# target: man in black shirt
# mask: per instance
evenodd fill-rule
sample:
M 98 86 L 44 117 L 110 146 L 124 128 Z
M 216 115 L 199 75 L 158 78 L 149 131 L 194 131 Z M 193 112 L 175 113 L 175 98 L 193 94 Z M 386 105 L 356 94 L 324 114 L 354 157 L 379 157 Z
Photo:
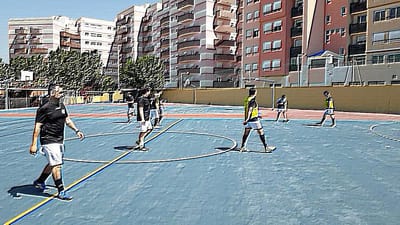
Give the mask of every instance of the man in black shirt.
M 62 89 L 60 86 L 50 84 L 48 92 L 49 100 L 37 110 L 32 138 L 32 142 L 30 146 L 30 154 L 35 155 L 37 152 L 37 140 L 40 134 L 41 153 L 42 151 L 47 158 L 48 163 L 44 168 L 39 178 L 35 180 L 33 184 L 43 192 L 45 188 L 45 182 L 51 173 L 58 192 L 57 197 L 62 200 L 72 200 L 72 197 L 65 192 L 61 174 L 61 166 L 63 163 L 64 139 L 64 130 L 65 124 L 75 131 L 76 135 L 82 140 L 84 138 L 84 134 L 77 128 L 68 115 L 65 105 L 59 100 L 62 96 Z
M 141 95 L 138 100 L 137 107 L 137 120 L 140 124 L 140 131 L 138 139 L 139 140 L 135 143 L 139 145 L 136 148 L 140 150 L 146 150 L 146 149 L 144 145 L 144 140 L 147 135 L 151 132 L 153 128 L 150 119 L 150 109 L 151 109 L 149 97 L 151 91 L 149 88 L 145 88 L 141 90 Z

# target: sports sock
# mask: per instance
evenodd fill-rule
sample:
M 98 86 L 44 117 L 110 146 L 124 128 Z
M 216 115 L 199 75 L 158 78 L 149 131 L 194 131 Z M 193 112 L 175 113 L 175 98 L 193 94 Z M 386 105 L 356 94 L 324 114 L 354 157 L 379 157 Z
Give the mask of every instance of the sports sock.
M 56 188 L 57 186 L 58 192 L 60 192 L 64 190 L 64 188 L 63 184 L 62 179 L 59 179 L 54 181 L 55 183 Z

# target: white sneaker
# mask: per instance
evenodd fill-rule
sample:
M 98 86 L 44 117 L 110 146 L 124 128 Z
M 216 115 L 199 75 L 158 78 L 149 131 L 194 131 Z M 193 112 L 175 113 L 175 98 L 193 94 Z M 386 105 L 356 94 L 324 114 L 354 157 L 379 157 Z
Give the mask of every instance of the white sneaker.
M 247 148 L 245 147 L 241 147 L 240 150 L 240 152 L 246 152 L 247 150 Z
M 270 153 L 276 149 L 276 147 L 274 146 L 267 146 L 266 148 L 265 146 L 265 151 L 266 153 Z

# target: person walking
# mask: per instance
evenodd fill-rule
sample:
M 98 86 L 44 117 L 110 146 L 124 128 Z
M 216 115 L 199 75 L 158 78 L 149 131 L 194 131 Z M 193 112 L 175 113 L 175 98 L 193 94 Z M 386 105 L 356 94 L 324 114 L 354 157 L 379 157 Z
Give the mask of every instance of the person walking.
M 244 103 L 244 119 L 243 123 L 244 127 L 244 132 L 242 137 L 242 141 L 240 149 L 240 152 L 247 151 L 246 146 L 247 140 L 252 129 L 256 130 L 258 133 L 261 141 L 264 147 L 264 151 L 268 153 L 269 153 L 276 149 L 276 147 L 272 146 L 268 146 L 266 140 L 264 133 L 263 127 L 259 118 L 259 109 L 258 104 L 256 100 L 257 90 L 254 88 L 250 88 L 248 97 L 245 98 Z
M 131 121 L 131 117 L 135 116 L 134 111 L 134 97 L 133 97 L 131 92 L 128 92 L 126 99 L 127 104 L 128 108 L 127 111 L 127 122 L 130 123 Z
M 145 146 L 144 141 L 146 136 L 150 134 L 153 129 L 150 119 L 150 101 L 149 96 L 151 92 L 150 88 L 145 88 L 141 90 L 141 94 L 138 100 L 137 107 L 137 120 L 140 124 L 140 130 L 139 134 L 138 139 L 136 142 L 137 146 L 136 145 L 135 149 L 143 150 L 144 151 L 148 149 Z
M 276 123 L 279 119 L 281 114 L 282 114 L 284 119 L 283 122 L 287 122 L 289 121 L 287 117 L 287 112 L 288 102 L 286 96 L 287 95 L 282 95 L 277 101 L 277 110 Z
M 334 102 L 333 98 L 330 93 L 329 91 L 324 91 L 323 94 L 326 97 L 325 102 L 326 108 L 324 112 L 323 116 L 320 122 L 316 123 L 317 126 L 323 126 L 327 116 L 329 115 L 331 119 L 332 123 L 331 123 L 330 127 L 336 127 L 336 123 L 334 111 L 335 111 Z
M 63 183 L 62 176 L 62 169 L 64 149 L 64 130 L 65 124 L 74 131 L 79 138 L 83 141 L 84 137 L 83 132 L 79 130 L 69 116 L 66 108 L 61 99 L 63 95 L 63 90 L 59 85 L 50 84 L 48 90 L 49 99 L 45 104 L 38 108 L 35 119 L 35 123 L 32 138 L 32 142 L 29 149 L 30 154 L 36 155 L 38 150 L 38 138 L 40 135 L 40 144 L 41 146 L 40 151 L 46 156 L 48 163 L 42 171 L 38 179 L 33 182 L 34 186 L 42 191 L 44 191 L 46 187 L 45 183 L 50 174 L 52 175 L 55 185 L 58 191 L 57 198 L 68 201 L 72 200 L 72 197 L 66 193 Z

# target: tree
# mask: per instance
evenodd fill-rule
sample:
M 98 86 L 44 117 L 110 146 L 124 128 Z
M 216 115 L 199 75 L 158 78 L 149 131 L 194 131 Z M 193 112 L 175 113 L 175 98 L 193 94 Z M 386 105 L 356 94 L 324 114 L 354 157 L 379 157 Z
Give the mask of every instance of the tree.
M 162 62 L 158 58 L 154 56 L 145 56 L 139 57 L 134 63 L 131 59 L 126 63 L 121 72 L 120 80 L 123 87 L 128 87 L 135 88 L 139 89 L 145 87 L 149 87 L 155 89 L 161 89 L 164 85 L 164 78 L 163 74 L 164 70 L 164 66 Z

